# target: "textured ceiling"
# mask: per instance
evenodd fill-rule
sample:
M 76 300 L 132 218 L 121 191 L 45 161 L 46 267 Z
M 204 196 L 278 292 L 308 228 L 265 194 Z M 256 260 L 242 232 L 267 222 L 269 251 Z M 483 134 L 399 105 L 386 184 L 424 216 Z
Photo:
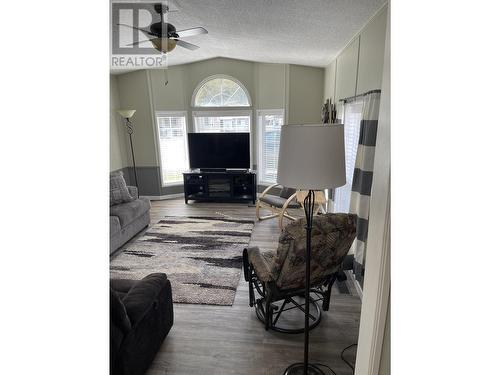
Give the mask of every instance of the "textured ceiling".
M 295 64 L 324 67 L 328 64 L 353 36 L 386 1 L 381 0 L 202 0 L 175 0 L 171 5 L 179 11 L 168 14 L 167 21 L 179 29 L 201 26 L 208 30 L 208 34 L 184 39 L 200 46 L 200 50 L 192 51 L 178 47 L 169 54 L 169 65 L 176 65 L 198 61 L 216 57 L 224 57 L 262 62 Z M 131 32 L 121 36 L 124 44 L 132 42 Z M 147 25 L 151 20 L 144 16 L 140 21 L 140 25 Z M 130 20 L 122 22 L 132 24 Z M 141 34 L 141 39 L 147 38 Z

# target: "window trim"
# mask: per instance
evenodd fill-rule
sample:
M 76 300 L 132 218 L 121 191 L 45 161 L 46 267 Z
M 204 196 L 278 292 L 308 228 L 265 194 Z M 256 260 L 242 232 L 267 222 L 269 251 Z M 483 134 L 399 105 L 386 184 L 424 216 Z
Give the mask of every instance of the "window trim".
M 163 178 L 163 169 L 161 156 L 160 137 L 160 132 L 158 120 L 158 117 L 184 117 L 184 121 L 185 149 L 186 157 L 189 164 L 189 155 L 187 138 L 188 130 L 188 115 L 187 111 L 155 111 L 155 122 L 156 144 L 157 156 L 160 172 L 160 182 L 162 188 L 172 186 L 176 186 L 183 185 L 183 180 L 176 182 L 164 183 Z
M 262 117 L 266 115 L 281 115 L 283 118 L 283 127 L 285 124 L 285 109 L 263 109 L 261 110 L 257 110 L 257 131 L 258 153 L 258 158 L 257 163 L 258 185 L 269 186 L 275 183 L 269 181 L 263 180 L 263 148 L 264 144 L 263 139 L 264 139 L 263 134 L 264 130 L 263 123 L 261 120 Z
M 243 108 L 247 109 L 252 107 L 252 99 L 249 92 L 245 86 L 239 80 L 232 76 L 223 74 L 216 74 L 207 77 L 200 82 L 198 84 L 195 88 L 192 95 L 191 102 L 191 108 L 211 109 L 209 108 L 217 109 L 228 108 L 226 109 Z M 232 106 L 210 107 L 196 106 L 195 103 L 196 96 L 201 87 L 209 81 L 215 79 L 227 79 L 233 81 L 241 87 L 245 93 L 247 97 L 249 104 L 248 106 Z

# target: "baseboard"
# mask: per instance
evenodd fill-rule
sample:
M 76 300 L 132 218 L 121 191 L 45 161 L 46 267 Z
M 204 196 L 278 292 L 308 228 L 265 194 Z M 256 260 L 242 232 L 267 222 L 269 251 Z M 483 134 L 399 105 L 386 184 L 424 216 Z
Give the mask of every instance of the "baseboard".
M 184 197 L 184 193 L 179 193 L 175 194 L 171 194 L 158 196 L 149 196 L 141 195 L 141 197 L 143 197 L 148 198 L 148 199 L 153 201 L 160 200 L 164 200 L 173 199 L 177 198 Z
M 358 281 L 359 280 L 356 280 L 355 276 L 352 270 L 347 270 L 349 271 L 345 271 L 346 275 L 350 278 L 353 283 L 360 298 L 362 301 L 363 295 L 363 291 Z

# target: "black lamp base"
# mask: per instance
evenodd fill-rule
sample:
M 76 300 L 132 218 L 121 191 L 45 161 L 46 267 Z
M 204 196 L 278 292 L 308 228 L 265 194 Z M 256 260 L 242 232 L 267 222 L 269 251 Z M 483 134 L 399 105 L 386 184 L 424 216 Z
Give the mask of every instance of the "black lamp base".
M 305 374 L 304 370 L 304 363 L 297 363 L 290 366 L 285 370 L 284 375 L 303 375 Z M 314 365 L 310 364 L 309 363 L 306 374 L 311 375 L 324 375 L 324 372 L 318 367 Z

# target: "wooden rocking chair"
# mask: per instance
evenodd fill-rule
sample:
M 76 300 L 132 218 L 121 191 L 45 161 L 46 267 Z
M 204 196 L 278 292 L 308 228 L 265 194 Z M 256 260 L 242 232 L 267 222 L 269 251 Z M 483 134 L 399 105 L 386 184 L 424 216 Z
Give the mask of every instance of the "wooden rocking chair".
M 296 191 L 295 189 L 283 187 L 278 184 L 273 184 L 266 188 L 257 200 L 256 207 L 256 215 L 258 220 L 265 220 L 279 217 L 279 224 L 280 230 L 283 230 L 283 217 L 293 221 L 299 220 L 298 218 L 291 215 L 287 210 L 301 208 L 305 197 L 307 195 L 307 191 Z M 316 202 L 314 212 L 315 216 L 320 211 L 326 214 L 326 199 L 322 191 L 316 191 Z M 275 195 L 269 194 L 270 189 L 281 186 L 281 189 L 279 195 Z M 272 213 L 265 216 L 260 216 L 260 208 L 265 208 L 271 211 Z
M 291 209 L 296 209 L 301 207 L 296 198 L 297 193 L 295 189 L 284 187 L 278 184 L 273 184 L 266 188 L 257 200 L 256 207 L 256 216 L 259 221 L 279 217 L 279 226 L 282 231 L 283 229 L 283 217 L 293 221 L 298 220 L 286 210 Z M 269 193 L 271 188 L 281 187 L 279 195 L 274 195 Z M 260 215 L 260 208 L 265 208 L 271 211 L 271 214 L 263 216 Z

